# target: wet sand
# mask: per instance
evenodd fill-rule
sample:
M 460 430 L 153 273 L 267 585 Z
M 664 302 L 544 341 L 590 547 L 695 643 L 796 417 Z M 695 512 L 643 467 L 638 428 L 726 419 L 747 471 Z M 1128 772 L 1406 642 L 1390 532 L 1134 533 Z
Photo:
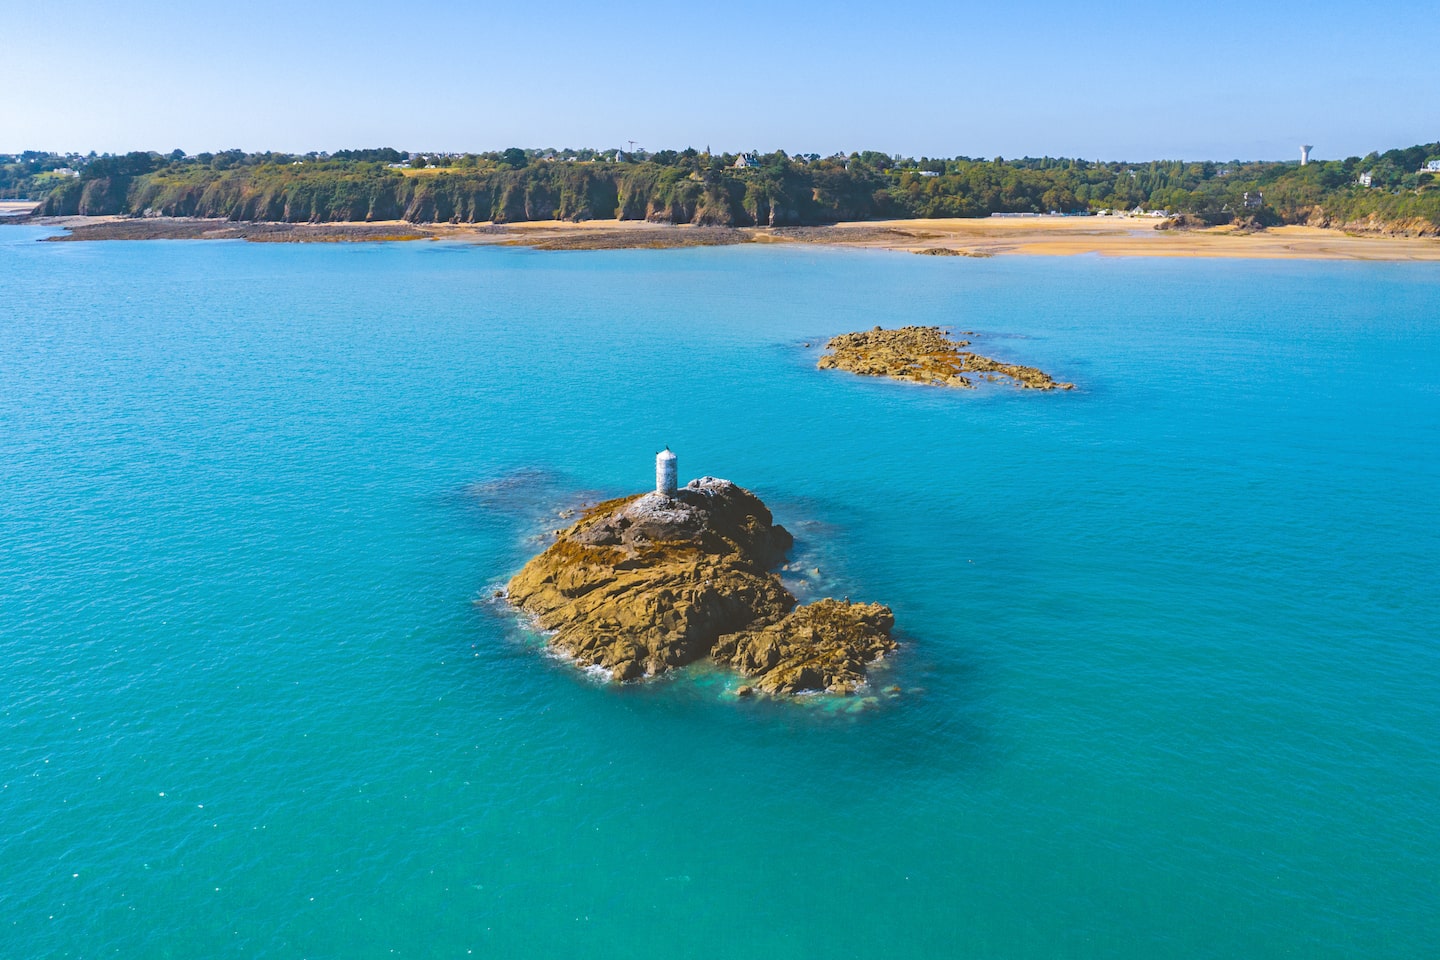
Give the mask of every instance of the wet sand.
M 250 223 L 172 218 L 67 218 L 31 220 L 70 230 L 56 240 L 144 239 L 241 239 L 270 242 L 324 242 L 447 239 L 555 250 L 663 248 L 750 243 L 801 243 L 904 251 L 920 254 L 982 257 L 1004 255 L 1072 256 L 1077 255 L 1412 261 L 1440 261 L 1440 239 L 1349 234 L 1338 230 L 1300 226 L 1287 226 L 1247 233 L 1227 226 L 1195 230 L 1157 230 L 1158 219 L 1139 217 L 1002 217 L 975 219 L 866 221 L 818 227 L 740 228 L 658 224 L 641 221 L 547 221 L 505 224 L 414 224 L 403 222 L 304 224 Z
M 1157 230 L 1158 219 L 1117 217 L 1038 217 L 965 220 L 914 220 L 886 222 L 886 226 L 898 233 L 912 234 L 913 242 L 891 237 L 856 237 L 855 244 L 911 250 L 918 253 L 946 251 L 979 256 L 1013 254 L 1064 256 L 1076 255 L 1258 258 L 1269 259 L 1440 260 L 1440 239 L 1348 234 L 1339 230 L 1302 226 L 1284 226 L 1248 233 L 1229 226 L 1192 230 Z M 876 224 L 840 224 L 832 229 L 838 234 L 876 228 Z

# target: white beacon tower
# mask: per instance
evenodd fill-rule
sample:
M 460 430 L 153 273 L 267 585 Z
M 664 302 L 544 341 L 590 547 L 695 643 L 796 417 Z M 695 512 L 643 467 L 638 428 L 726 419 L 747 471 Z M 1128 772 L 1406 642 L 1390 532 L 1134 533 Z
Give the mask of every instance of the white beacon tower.
M 676 496 L 678 487 L 677 476 L 677 455 L 667 448 L 656 455 L 656 493 L 664 497 L 672 498 Z
M 1300 145 L 1300 165 L 1303 166 L 1308 164 L 1310 152 L 1313 149 L 1313 145 Z

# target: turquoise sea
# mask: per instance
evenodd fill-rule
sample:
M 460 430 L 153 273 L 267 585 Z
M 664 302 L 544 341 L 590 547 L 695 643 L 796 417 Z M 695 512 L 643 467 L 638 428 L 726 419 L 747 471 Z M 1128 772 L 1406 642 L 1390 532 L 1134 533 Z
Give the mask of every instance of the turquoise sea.
M 517 958 L 1435 958 L 1440 943 L 1440 271 L 1434 264 L 1009 257 L 979 260 L 793 247 L 554 253 L 449 244 L 35 243 L 39 228 L 1 227 L 0 250 L 0 957 Z M 881 677 L 905 691 L 862 712 L 820 697 L 796 704 L 728 700 L 725 676 L 700 671 L 651 686 L 607 687 L 550 658 L 488 599 L 578 500 L 648 488 L 657 448 L 677 450 L 682 480 L 712 473 L 751 487 L 797 535 L 804 589 L 891 604 L 905 643 Z M 822 339 L 846 330 L 910 322 L 977 331 L 977 349 L 1076 381 L 1074 393 L 932 390 L 813 369 Z

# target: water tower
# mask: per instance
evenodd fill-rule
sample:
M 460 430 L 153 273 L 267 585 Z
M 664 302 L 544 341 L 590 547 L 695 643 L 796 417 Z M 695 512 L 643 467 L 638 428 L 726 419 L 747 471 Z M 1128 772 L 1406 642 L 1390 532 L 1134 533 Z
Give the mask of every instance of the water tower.
M 1300 165 L 1303 166 L 1308 164 L 1310 152 L 1314 145 L 1300 145 Z

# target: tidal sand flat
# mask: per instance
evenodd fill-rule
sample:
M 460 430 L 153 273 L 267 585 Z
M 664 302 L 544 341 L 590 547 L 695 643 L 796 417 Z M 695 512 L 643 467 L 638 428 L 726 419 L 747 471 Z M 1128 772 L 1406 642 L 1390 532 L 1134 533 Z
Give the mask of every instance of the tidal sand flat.
M 1162 258 L 928 256 L 807 244 L 551 253 L 459 243 L 36 243 L 44 227 L 0 226 L 0 670 L 1 945 L 12 957 L 121 956 L 752 957 L 1287 958 L 1411 960 L 1440 939 L 1437 897 L 1440 583 L 1439 281 L 1433 264 Z M 489 599 L 553 539 L 556 505 L 624 497 L 652 486 L 652 452 L 668 443 L 690 477 L 727 476 L 758 495 L 795 540 L 780 580 L 799 603 L 848 597 L 892 610 L 897 653 L 867 667 L 869 682 L 905 691 L 859 714 L 819 708 L 826 696 L 722 698 L 735 674 L 703 660 L 643 681 L 601 684 L 546 656 Z M 930 389 L 817 368 L 809 343 L 872 325 L 975 331 L 974 348 L 1080 384 L 1074 392 Z
M 38 205 L 38 201 L 24 200 L 0 200 L 0 218 L 9 218 L 29 215 Z
M 903 250 L 916 253 L 944 252 L 984 257 L 1008 255 L 1199 258 L 1291 260 L 1440 261 L 1440 239 L 1432 236 L 1392 236 L 1352 232 L 1326 227 L 1285 225 L 1254 232 L 1226 226 L 1186 230 L 1157 230 L 1163 221 L 1148 217 L 1035 216 L 964 219 L 922 219 L 838 224 L 815 236 L 818 240 L 870 248 Z
M 844 222 L 818 227 L 719 227 L 663 224 L 637 220 L 540 221 L 499 224 L 410 223 L 405 221 L 322 223 L 248 223 L 223 220 L 178 218 L 56 217 L 36 222 L 68 231 L 48 239 L 67 241 L 126 239 L 243 239 L 260 242 L 378 241 L 408 239 L 452 239 L 553 250 L 662 249 L 758 243 L 812 244 L 984 258 L 999 255 L 1169 257 L 1399 261 L 1440 261 L 1440 238 L 1349 233 L 1339 229 L 1294 225 L 1249 232 L 1229 226 L 1184 230 L 1158 230 L 1163 221 L 1148 217 L 1088 217 L 1036 216 Z

